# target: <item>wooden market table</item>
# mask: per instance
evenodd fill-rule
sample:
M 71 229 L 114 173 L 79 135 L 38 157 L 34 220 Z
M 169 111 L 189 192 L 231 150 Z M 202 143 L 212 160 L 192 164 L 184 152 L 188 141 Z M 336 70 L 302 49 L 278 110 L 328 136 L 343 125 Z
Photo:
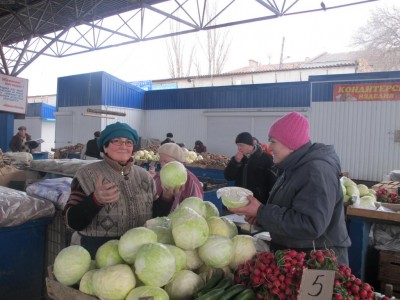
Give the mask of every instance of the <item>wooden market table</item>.
M 379 223 L 395 225 L 400 225 L 400 205 L 385 204 L 385 206 L 397 212 L 389 212 L 357 208 L 352 206 L 348 206 L 346 211 L 349 234 L 353 245 L 349 249 L 349 257 L 350 265 L 353 274 L 364 281 L 366 280 L 366 266 L 368 261 L 369 238 L 371 227 L 374 224 Z

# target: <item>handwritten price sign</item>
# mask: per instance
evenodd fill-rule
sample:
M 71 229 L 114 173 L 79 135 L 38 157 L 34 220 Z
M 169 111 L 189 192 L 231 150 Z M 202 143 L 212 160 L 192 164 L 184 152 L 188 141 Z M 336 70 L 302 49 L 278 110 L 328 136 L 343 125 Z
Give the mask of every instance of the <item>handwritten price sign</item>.
M 335 271 L 329 270 L 317 270 L 305 269 L 303 272 L 298 299 L 301 300 L 331 299 L 333 294 L 333 288 L 335 276 Z

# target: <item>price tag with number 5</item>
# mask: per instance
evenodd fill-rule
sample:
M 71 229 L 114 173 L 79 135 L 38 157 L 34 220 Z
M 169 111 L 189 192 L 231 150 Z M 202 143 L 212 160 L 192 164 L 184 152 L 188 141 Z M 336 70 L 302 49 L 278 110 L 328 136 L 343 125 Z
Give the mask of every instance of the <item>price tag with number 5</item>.
M 333 288 L 335 276 L 335 271 L 329 270 L 318 270 L 304 269 L 300 286 L 299 295 L 298 300 L 307 300 L 328 299 L 332 299 L 333 292 Z

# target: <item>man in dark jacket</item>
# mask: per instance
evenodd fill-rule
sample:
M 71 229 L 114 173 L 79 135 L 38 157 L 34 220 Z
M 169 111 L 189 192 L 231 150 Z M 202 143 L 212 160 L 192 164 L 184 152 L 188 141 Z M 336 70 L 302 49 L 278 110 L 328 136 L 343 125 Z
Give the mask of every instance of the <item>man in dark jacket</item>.
M 161 146 L 162 145 L 166 143 L 175 143 L 175 141 L 173 139 L 173 134 L 171 133 L 167 133 L 166 135 L 166 139 L 161 142 Z
M 30 147 L 27 142 L 31 141 L 31 137 L 26 131 L 26 127 L 21 125 L 18 129 L 18 133 L 12 137 L 12 138 L 9 144 L 9 147 L 12 152 L 31 152 L 31 148 L 35 148 L 39 145 L 38 144 L 34 147 Z
M 245 188 L 253 192 L 254 196 L 263 203 L 267 202 L 270 192 L 276 180 L 276 176 L 273 167 L 273 161 L 271 156 L 263 151 L 263 149 L 258 145 L 253 145 L 253 138 L 251 134 L 247 132 L 241 132 L 236 138 L 236 142 L 238 150 L 235 156 L 232 157 L 224 171 L 224 178 L 229 181 L 234 180 L 236 186 Z
M 96 131 L 95 133 L 94 131 L 94 139 L 88 141 L 86 145 L 85 156 L 86 159 L 93 159 L 93 158 L 97 159 L 101 159 L 100 151 L 97 144 L 97 140 L 100 136 L 100 131 Z

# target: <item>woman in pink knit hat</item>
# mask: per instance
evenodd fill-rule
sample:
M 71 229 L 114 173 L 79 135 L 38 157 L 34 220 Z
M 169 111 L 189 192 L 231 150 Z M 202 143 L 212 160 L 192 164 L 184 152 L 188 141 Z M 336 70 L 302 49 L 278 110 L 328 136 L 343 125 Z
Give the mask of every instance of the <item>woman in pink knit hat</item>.
M 271 234 L 271 250 L 290 249 L 308 252 L 314 248 L 319 249 L 329 248 L 335 251 L 339 265 L 348 265 L 348 254 L 347 249 L 351 244 L 345 222 L 343 198 L 340 182 L 341 168 L 339 158 L 332 146 L 310 142 L 310 128 L 308 120 L 300 113 L 292 112 L 275 121 L 269 131 L 270 150 L 273 154 L 273 160 L 279 172 L 279 176 L 265 205 L 261 204 L 256 198 L 249 196 L 250 203 L 246 207 L 230 210 L 234 213 L 244 215 L 249 223 L 256 223 Z

